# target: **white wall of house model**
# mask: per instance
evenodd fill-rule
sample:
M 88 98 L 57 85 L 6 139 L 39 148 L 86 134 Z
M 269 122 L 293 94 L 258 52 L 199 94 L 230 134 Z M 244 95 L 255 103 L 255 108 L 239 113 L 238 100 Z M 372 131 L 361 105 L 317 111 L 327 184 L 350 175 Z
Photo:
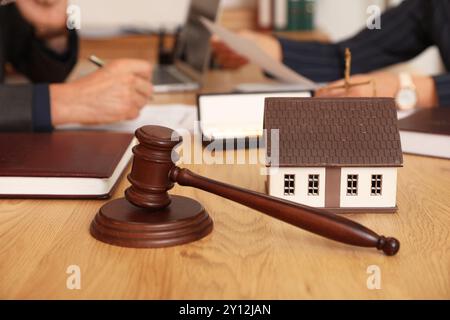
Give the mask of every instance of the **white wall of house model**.
M 341 172 L 340 186 L 331 186 L 334 192 L 340 191 L 340 208 L 391 208 L 396 207 L 397 179 L 397 168 L 371 168 L 353 167 L 351 168 L 340 168 Z M 303 168 L 289 167 L 273 168 L 268 168 L 269 180 L 268 190 L 270 195 L 309 206 L 321 208 L 325 207 L 326 187 L 326 168 Z M 310 175 L 319 175 L 318 191 L 318 195 L 308 195 L 308 180 Z M 357 190 L 356 194 L 347 194 L 348 175 L 357 175 Z M 285 175 L 294 175 L 295 179 L 294 186 L 294 192 L 289 195 L 285 194 Z M 372 175 L 381 176 L 381 193 L 376 195 L 372 195 Z

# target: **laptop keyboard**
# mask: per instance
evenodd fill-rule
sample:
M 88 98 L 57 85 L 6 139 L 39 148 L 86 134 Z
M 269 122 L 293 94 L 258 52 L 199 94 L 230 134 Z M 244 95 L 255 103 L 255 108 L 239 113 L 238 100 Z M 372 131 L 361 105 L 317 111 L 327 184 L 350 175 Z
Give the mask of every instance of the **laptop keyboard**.
M 170 67 L 156 67 L 153 73 L 153 83 L 156 85 L 177 84 L 185 83 L 184 82 L 171 73 Z

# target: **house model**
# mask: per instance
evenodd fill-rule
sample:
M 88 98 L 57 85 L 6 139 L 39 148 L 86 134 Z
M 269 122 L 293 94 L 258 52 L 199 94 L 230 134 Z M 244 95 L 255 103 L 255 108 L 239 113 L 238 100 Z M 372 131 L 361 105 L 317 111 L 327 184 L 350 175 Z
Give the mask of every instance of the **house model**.
M 270 195 L 313 207 L 326 208 L 336 212 L 396 212 L 397 170 L 402 166 L 403 160 L 394 99 L 384 98 L 325 98 L 267 98 L 265 104 L 264 127 L 267 131 L 266 147 L 268 172 L 267 188 Z M 274 130 L 278 130 L 278 142 L 275 138 Z M 274 154 L 274 150 L 278 151 L 278 157 Z

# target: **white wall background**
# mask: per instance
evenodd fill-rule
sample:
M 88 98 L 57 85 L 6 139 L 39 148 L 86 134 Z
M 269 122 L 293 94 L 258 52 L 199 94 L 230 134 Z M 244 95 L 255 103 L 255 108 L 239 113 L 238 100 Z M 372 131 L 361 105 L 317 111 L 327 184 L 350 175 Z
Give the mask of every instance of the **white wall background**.
M 161 27 L 172 28 L 182 23 L 186 17 L 189 0 L 128 0 L 124 1 L 114 0 L 70 0 L 81 6 L 83 31 L 89 33 L 93 30 L 112 29 L 122 26 L 137 26 L 147 28 L 156 28 Z M 333 41 L 341 40 L 353 34 L 365 26 L 367 18 L 366 10 L 368 5 L 375 4 L 383 8 L 385 4 L 384 0 L 317 0 L 316 15 L 316 25 L 328 34 Z M 428 74 L 439 74 L 443 69 L 439 55 L 436 49 L 432 48 L 406 66 L 410 71 Z M 224 7 L 255 6 L 256 0 L 222 0 Z M 391 0 L 391 3 L 398 3 L 402 0 Z
M 129 26 L 149 28 L 162 27 L 172 28 L 182 23 L 185 18 L 189 4 L 189 0 L 128 0 L 124 1 L 114 0 L 70 0 L 71 3 L 79 5 L 81 9 L 82 32 L 86 31 L 90 32 L 95 29 L 101 29 L 103 30 L 116 28 L 120 26 Z
M 166 27 L 170 28 L 182 24 L 185 19 L 189 5 L 190 0 L 128 0 L 124 1 L 116 0 L 68 0 L 72 3 L 81 6 L 83 28 L 91 29 L 92 28 L 107 28 L 116 27 L 122 25 L 128 26 L 155 27 Z M 222 7 L 231 7 L 254 6 L 257 0 L 222 0 Z

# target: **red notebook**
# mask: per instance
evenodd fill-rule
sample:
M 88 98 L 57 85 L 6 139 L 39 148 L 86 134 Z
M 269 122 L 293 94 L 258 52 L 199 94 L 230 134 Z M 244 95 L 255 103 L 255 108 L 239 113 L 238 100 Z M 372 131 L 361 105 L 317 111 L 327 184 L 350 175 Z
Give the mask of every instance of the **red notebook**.
M 41 198 L 105 198 L 110 196 L 116 184 L 132 157 L 132 147 L 135 141 L 133 135 L 122 133 L 94 132 L 57 132 L 45 134 L 17 133 L 0 133 L 0 197 Z

